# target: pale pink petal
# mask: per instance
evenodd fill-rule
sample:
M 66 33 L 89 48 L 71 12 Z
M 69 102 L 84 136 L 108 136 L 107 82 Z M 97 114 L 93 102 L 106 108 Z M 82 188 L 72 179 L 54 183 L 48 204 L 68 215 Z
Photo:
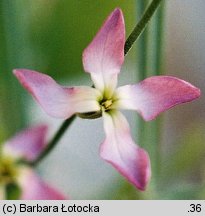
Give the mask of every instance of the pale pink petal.
M 17 134 L 12 138 L 6 142 L 3 149 L 3 153 L 6 155 L 10 155 L 13 157 L 19 158 L 23 158 L 30 161 L 35 160 L 38 156 L 43 150 L 46 144 L 47 125 L 40 125 L 38 126 L 32 127 L 25 130 Z
M 191 101 L 199 97 L 200 95 L 200 90 L 186 81 L 174 77 L 168 76 L 154 76 L 144 80 L 138 84 L 132 85 L 128 85 L 120 87 L 116 90 L 116 94 L 119 99 L 116 103 L 115 106 L 119 108 L 126 109 L 136 110 L 141 114 L 144 119 L 148 121 L 153 119 L 162 112 L 167 110 L 175 105 Z
M 27 168 L 23 168 L 19 177 L 18 182 L 21 188 L 22 192 L 20 199 L 25 200 L 62 200 L 66 199 L 66 197 L 55 189 L 46 183 L 31 170 L 32 169 Z
M 140 190 L 144 190 L 149 180 L 151 172 L 150 169 L 150 161 L 147 152 L 135 144 L 131 136 L 129 126 L 127 121 L 121 113 L 117 111 L 113 111 L 111 114 L 105 113 L 103 114 L 104 120 L 104 127 L 106 135 L 106 139 L 102 144 L 100 150 L 100 154 L 102 158 L 110 163 L 126 178 Z
M 17 69 L 13 71 L 17 78 L 24 87 L 26 89 L 27 89 L 43 108 L 45 112 L 54 117 L 61 118 L 68 118 L 74 114 L 78 112 L 87 112 L 98 111 L 100 108 L 97 99 L 100 95 L 99 91 L 93 88 L 89 87 L 75 87 L 69 88 L 63 87 L 57 84 L 52 78 L 47 75 L 38 72 L 25 69 Z
M 124 18 L 121 10 L 117 8 L 112 12 L 103 25 L 93 40 L 89 45 L 83 52 L 83 63 L 85 71 L 91 74 L 91 77 L 94 83 L 96 88 L 100 89 L 102 92 L 105 89 L 109 89 L 111 92 L 116 87 L 117 75 L 120 71 L 121 66 L 124 60 L 124 53 L 125 33 Z

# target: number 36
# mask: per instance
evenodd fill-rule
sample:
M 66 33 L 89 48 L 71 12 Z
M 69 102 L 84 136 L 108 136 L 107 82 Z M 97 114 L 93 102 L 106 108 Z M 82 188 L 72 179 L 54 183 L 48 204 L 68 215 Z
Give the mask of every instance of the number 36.
M 201 212 L 201 204 L 190 204 L 190 208 L 191 207 L 193 208 L 188 212 Z

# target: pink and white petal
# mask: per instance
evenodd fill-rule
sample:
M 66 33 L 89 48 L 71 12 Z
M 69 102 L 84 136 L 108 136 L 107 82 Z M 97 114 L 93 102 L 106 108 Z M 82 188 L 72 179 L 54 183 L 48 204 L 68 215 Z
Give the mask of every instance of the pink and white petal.
M 139 190 L 144 190 L 150 178 L 151 173 L 150 166 L 150 162 L 149 157 L 146 151 L 135 144 L 132 138 L 130 133 L 130 129 L 127 121 L 121 113 L 117 111 L 113 111 L 111 114 L 103 113 L 104 122 L 104 126 L 106 137 L 105 141 L 102 144 L 100 150 L 100 154 L 103 159 L 110 163 L 130 182 L 136 186 Z
M 98 103 L 96 99 L 100 96 L 100 92 L 94 88 L 88 87 L 73 87 L 69 88 L 58 85 L 52 78 L 47 75 L 38 72 L 25 69 L 17 69 L 13 71 L 17 78 L 23 86 L 24 88 L 28 90 L 31 94 L 43 108 L 45 112 L 51 116 L 58 118 L 64 118 L 64 119 L 68 118 L 77 112 L 87 112 L 98 111 L 100 108 Z
M 200 90 L 186 81 L 179 79 L 175 77 L 167 76 L 154 76 L 148 78 L 144 80 L 138 84 L 132 85 L 128 85 L 120 87 L 116 90 L 116 96 L 120 99 L 116 102 L 115 107 L 125 109 L 129 109 L 138 111 L 146 121 L 152 120 L 153 119 L 162 112 L 167 110 L 178 104 L 179 104 L 191 101 L 199 97 L 200 95 Z
M 24 130 L 16 135 L 5 143 L 3 150 L 3 154 L 17 158 L 23 158 L 30 161 L 35 160 L 41 152 L 42 152 L 46 145 L 46 139 L 47 129 L 48 129 L 46 125 L 41 125 L 33 127 Z
M 18 182 L 21 188 L 22 192 L 20 199 L 25 200 L 65 200 L 66 198 L 65 196 L 52 187 L 46 183 L 30 169 L 28 168 L 22 168 L 21 172 L 18 179 Z
M 95 87 L 102 91 L 105 89 L 109 89 L 111 92 L 116 87 L 117 81 L 117 74 L 119 73 L 124 60 L 124 54 L 125 34 L 125 30 L 124 19 L 123 14 L 121 10 L 117 8 L 112 12 L 106 20 L 101 28 L 95 37 L 89 45 L 83 52 L 83 63 L 85 71 L 91 74 L 91 77 L 95 85 Z

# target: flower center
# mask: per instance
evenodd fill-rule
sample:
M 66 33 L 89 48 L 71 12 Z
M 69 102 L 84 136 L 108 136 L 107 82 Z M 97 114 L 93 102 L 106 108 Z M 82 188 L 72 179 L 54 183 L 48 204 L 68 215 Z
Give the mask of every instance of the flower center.
M 109 110 L 109 109 L 113 103 L 113 100 L 111 99 L 107 99 L 109 100 L 102 100 L 100 103 L 102 110 L 102 111 L 106 111 Z
M 98 102 L 100 106 L 100 110 L 98 111 L 83 113 L 77 113 L 77 114 L 80 118 L 89 119 L 94 119 L 99 118 L 101 117 L 103 112 L 107 112 L 112 109 L 114 108 L 113 105 L 118 99 L 114 93 L 112 97 L 107 98 L 107 97 L 104 93 L 104 97 L 103 95 L 102 97 L 97 99 L 97 103 Z
M 4 157 L 0 159 L 0 185 L 3 184 L 8 184 L 15 181 L 17 174 L 18 176 L 18 171 L 17 164 L 15 164 L 14 160 L 10 159 L 12 158 L 6 157 Z

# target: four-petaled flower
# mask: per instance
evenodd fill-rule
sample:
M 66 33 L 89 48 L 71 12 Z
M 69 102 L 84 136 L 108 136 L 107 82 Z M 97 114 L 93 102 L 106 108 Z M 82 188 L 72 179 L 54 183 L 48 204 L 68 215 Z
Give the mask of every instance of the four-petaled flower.
M 34 161 L 38 156 L 42 152 L 46 146 L 45 140 L 47 131 L 47 126 L 43 125 L 39 125 L 25 130 L 19 133 L 11 139 L 6 142 L 2 147 L 0 154 L 0 199 L 8 199 L 8 197 L 14 199 L 13 194 L 15 190 L 15 199 L 32 200 L 49 200 L 53 199 L 58 200 L 66 199 L 66 197 L 50 186 L 46 183 L 40 178 L 35 173 L 31 167 L 22 162 L 25 161 Z M 12 192 L 11 196 L 8 194 Z M 8 189 L 11 188 L 11 190 Z
M 47 75 L 25 69 L 20 69 L 14 70 L 14 73 L 21 83 L 34 97 L 48 114 L 54 117 L 66 119 L 77 113 L 80 117 L 87 118 L 96 118 L 102 116 L 104 121 L 104 127 L 106 138 L 100 148 L 100 154 L 102 158 L 110 163 L 125 177 L 140 190 L 144 190 L 147 183 L 150 177 L 150 161 L 147 152 L 134 143 L 130 133 L 130 129 L 127 121 L 119 109 L 129 109 L 138 111 L 141 116 L 147 121 L 154 119 L 160 113 L 178 104 L 194 100 L 199 97 L 200 93 L 199 89 L 184 81 L 170 76 L 154 76 L 146 79 L 138 84 L 128 85 L 116 88 L 118 75 L 124 60 L 125 28 L 123 15 L 120 9 L 115 9 L 107 19 L 93 40 L 83 52 L 83 64 L 85 71 L 90 73 L 95 88 L 82 86 L 80 87 L 63 87 L 57 84 L 52 78 Z

